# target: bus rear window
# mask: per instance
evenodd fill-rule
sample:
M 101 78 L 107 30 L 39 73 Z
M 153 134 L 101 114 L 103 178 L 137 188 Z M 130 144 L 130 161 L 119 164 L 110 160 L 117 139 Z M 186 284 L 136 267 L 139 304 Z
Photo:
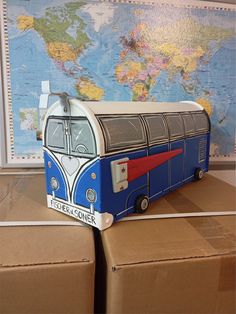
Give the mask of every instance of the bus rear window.
M 58 119 L 49 119 L 48 122 L 46 136 L 46 145 L 50 148 L 51 148 L 55 151 L 60 152 L 64 152 L 66 148 L 66 141 L 65 137 L 64 124 L 62 120 Z
M 104 117 L 100 118 L 105 134 L 107 150 L 110 151 L 122 148 L 129 148 L 133 146 L 145 144 L 146 142 L 145 136 L 142 124 L 140 120 L 137 116 L 127 116 L 125 117 Z

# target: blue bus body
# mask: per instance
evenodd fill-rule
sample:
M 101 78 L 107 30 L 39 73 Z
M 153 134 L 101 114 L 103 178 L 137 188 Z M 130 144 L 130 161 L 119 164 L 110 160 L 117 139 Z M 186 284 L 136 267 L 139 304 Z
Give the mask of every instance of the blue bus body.
M 176 112 L 172 115 L 178 123 L 182 123 L 183 133 L 176 136 L 170 132 L 177 127 L 168 120 L 170 114 L 158 113 L 158 119 L 162 119 L 165 128 L 166 136 L 162 135 L 161 140 L 152 141 L 151 127 L 148 123 L 148 117 L 155 118 L 155 114 L 138 114 L 134 116 L 139 119 L 143 134 L 144 144 L 118 149 L 113 148 L 109 150 L 109 144 L 110 136 L 102 123 L 108 118 L 104 115 L 94 115 L 103 132 L 105 147 L 105 152 L 103 156 L 97 154 L 89 158 L 74 157 L 59 151 L 55 152 L 47 143 L 47 122 L 45 129 L 44 156 L 47 182 L 46 187 L 48 198 L 48 206 L 74 217 L 100 229 L 104 229 L 110 226 L 112 222 L 120 219 L 128 214 L 136 212 L 137 199 L 141 196 L 145 196 L 148 201 L 154 201 L 170 191 L 174 190 L 185 183 L 201 178 L 202 174 L 208 171 L 210 139 L 210 123 L 206 112 L 204 110 L 193 112 Z M 154 156 L 176 150 L 182 150 L 178 154 L 128 183 L 126 187 L 114 192 L 114 180 L 111 169 L 112 162 L 119 160 L 141 160 L 145 157 Z M 197 113 L 201 119 L 201 124 L 205 127 L 197 130 Z M 48 116 L 56 121 L 69 117 Z M 188 128 L 183 120 L 189 121 L 190 117 L 193 125 Z M 129 115 L 124 116 L 129 120 Z M 199 178 L 199 171 L 202 173 Z M 115 114 L 111 117 L 115 119 Z

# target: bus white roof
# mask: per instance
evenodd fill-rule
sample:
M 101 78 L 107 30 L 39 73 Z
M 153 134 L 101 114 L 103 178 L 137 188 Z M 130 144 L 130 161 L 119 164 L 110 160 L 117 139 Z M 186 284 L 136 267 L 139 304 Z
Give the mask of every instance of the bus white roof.
M 120 114 L 136 114 L 147 113 L 179 112 L 197 111 L 204 110 L 202 106 L 194 102 L 189 101 L 177 102 L 122 102 L 106 101 L 102 102 L 90 101 L 77 101 L 83 106 L 81 107 L 86 107 L 90 109 L 95 115 Z M 77 103 L 75 102 L 73 98 L 72 103 Z

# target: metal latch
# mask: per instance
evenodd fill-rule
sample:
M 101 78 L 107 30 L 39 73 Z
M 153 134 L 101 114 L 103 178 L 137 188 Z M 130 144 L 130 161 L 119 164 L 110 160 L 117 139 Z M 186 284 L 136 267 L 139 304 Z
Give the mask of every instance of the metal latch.
M 124 162 L 129 160 L 129 158 L 127 157 L 125 158 L 124 158 L 117 160 L 111 162 L 111 172 L 112 176 L 113 192 L 115 193 L 120 192 L 128 188 L 128 168 L 127 163 Z

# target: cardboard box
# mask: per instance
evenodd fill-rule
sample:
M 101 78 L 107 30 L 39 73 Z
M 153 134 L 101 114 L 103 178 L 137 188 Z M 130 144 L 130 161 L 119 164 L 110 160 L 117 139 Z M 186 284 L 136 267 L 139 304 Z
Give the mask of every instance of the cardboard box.
M 211 314 L 220 313 L 224 314 L 235 313 L 235 275 L 236 259 L 235 230 L 235 216 L 227 216 L 223 217 L 207 217 L 132 221 L 117 222 L 113 227 L 101 232 L 101 244 L 104 249 L 104 256 L 100 255 L 98 265 L 107 265 L 99 270 L 100 276 L 97 286 L 96 304 L 97 312 L 104 313 L 132 313 L 189 314 L 193 313 L 198 314 L 204 313 Z M 146 214 L 204 211 L 235 210 L 235 188 L 207 174 L 201 181 L 188 184 L 153 203 Z M 106 291 L 106 295 L 102 295 L 102 291 Z
M 93 313 L 94 297 L 95 256 L 94 247 L 94 242 L 92 229 L 88 227 L 70 226 L 30 226 L 25 227 L 0 227 L 0 314 L 37 314 L 41 313 L 46 314 L 62 313 L 64 314 Z M 43 175 L 31 176 L 19 176 L 0 176 L 0 221 L 14 221 L 18 220 L 37 221 L 51 220 L 56 221 L 62 220 L 66 221 L 75 220 L 47 208 L 45 195 L 45 179 Z

